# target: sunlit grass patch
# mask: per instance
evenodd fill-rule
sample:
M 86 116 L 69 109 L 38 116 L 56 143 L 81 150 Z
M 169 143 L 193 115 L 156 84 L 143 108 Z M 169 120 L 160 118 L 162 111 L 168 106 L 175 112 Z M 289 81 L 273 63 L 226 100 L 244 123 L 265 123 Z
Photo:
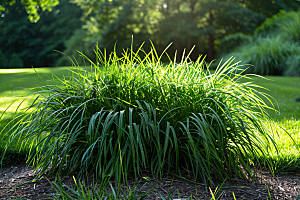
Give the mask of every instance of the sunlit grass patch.
M 273 123 L 277 125 L 275 126 L 282 127 L 277 129 L 279 134 L 274 134 L 274 138 L 277 144 L 278 152 L 273 148 L 270 152 L 271 153 L 270 158 L 273 160 L 275 172 L 286 172 L 295 170 L 300 168 L 300 157 L 299 153 L 300 149 L 299 143 L 300 145 L 300 102 L 295 101 L 299 95 L 300 97 L 300 78 L 298 77 L 267 76 L 264 77 L 267 79 L 263 79 L 255 77 L 251 77 L 256 85 L 260 85 L 267 89 L 258 89 L 259 91 L 264 92 L 270 95 L 275 99 L 278 104 L 279 112 L 269 112 L 270 116 L 273 120 Z M 266 103 L 270 106 L 269 102 Z
M 291 118 L 293 119 L 283 119 L 279 122 L 275 123 L 283 129 L 279 129 L 279 133 L 273 136 L 277 144 L 278 153 L 278 155 L 276 151 L 273 147 L 270 156 L 274 164 L 274 170 L 277 172 L 285 172 L 294 171 L 300 169 L 300 120 L 298 120 Z
M 271 76 L 264 76 L 268 79 L 264 79 L 253 77 L 252 78 L 255 84 L 260 85 L 268 90 L 258 90 L 264 92 L 270 95 L 278 102 L 279 108 L 280 113 L 270 112 L 270 115 L 276 122 L 294 118 L 296 120 L 300 120 L 300 102 L 295 101 L 300 95 L 300 77 L 293 77 Z
M 8 130 L 13 126 L 9 123 L 15 115 L 15 112 L 17 109 L 21 110 L 27 107 L 30 103 L 30 101 L 25 102 L 18 108 L 18 106 L 23 99 L 24 95 L 28 89 L 36 87 L 39 77 L 36 73 L 35 70 L 30 68 L 31 69 L 0 69 L 0 133 L 0 159 L 7 145 L 10 141 L 11 135 L 5 135 Z M 40 68 L 36 69 L 45 80 L 49 79 L 52 75 L 52 73 L 61 78 L 63 74 L 67 75 L 68 67 L 62 67 L 60 68 Z M 20 147 L 21 141 L 15 139 L 12 143 L 7 153 L 11 153 L 20 151 Z M 25 155 L 28 151 L 29 148 L 26 147 L 20 152 Z M 4 110 L 7 112 L 3 114 Z

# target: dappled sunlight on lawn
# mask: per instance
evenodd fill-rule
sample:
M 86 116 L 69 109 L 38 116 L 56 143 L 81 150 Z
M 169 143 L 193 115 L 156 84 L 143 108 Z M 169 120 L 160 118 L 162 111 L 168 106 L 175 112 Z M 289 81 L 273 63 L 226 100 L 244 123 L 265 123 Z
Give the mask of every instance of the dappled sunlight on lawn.
M 36 69 L 30 68 L 13 69 L 0 69 L 0 74 L 8 74 L 25 73 L 31 73 L 35 74 L 36 73 L 35 70 L 39 73 L 48 73 L 61 71 L 65 71 L 71 68 L 69 67 L 53 67 L 49 68 L 34 68 Z
M 24 96 L 25 92 L 26 94 L 27 89 L 23 88 L 25 89 L 17 90 L 18 89 L 14 90 L 8 90 L 1 92 L 0 93 L 0 106 L 2 106 L 2 103 L 7 101 L 13 101 L 11 100 L 19 98 L 23 96 Z
M 255 77 L 251 77 L 254 84 L 264 87 L 266 89 L 254 88 L 258 90 L 258 91 L 263 92 L 273 97 L 271 99 L 276 109 L 279 109 L 280 113 L 277 113 L 273 111 L 269 112 L 270 116 L 277 122 L 282 123 L 285 119 L 290 119 L 295 118 L 300 120 L 300 102 L 295 100 L 300 97 L 300 77 L 294 77 L 272 76 L 266 76 L 267 80 L 263 78 Z M 271 103 L 266 103 L 270 106 L 271 106 Z M 242 80 L 246 82 L 250 80 Z M 261 99 L 266 100 L 265 97 Z
M 26 89 L 22 90 L 12 90 L 0 92 L 0 113 L 6 110 L 10 112 L 15 111 L 16 111 L 17 107 L 19 110 L 28 107 L 32 101 L 31 98 L 29 98 L 25 100 L 25 98 L 24 94 L 26 93 Z M 19 104 L 23 101 L 24 101 L 20 107 L 18 108 Z
M 273 136 L 275 141 L 277 145 L 277 150 L 273 147 L 271 147 L 270 154 L 271 160 L 273 160 L 275 171 L 279 170 L 280 171 L 285 171 L 294 170 L 298 168 L 299 168 L 300 160 L 300 120 L 297 120 L 293 118 L 286 118 L 278 122 L 274 123 L 278 126 L 277 132 L 276 133 L 275 131 Z
M 282 128 L 278 130 L 280 131 L 279 132 L 276 136 L 275 134 L 275 141 L 277 142 L 278 146 L 279 149 L 283 149 L 287 150 L 287 147 L 288 149 L 293 151 L 299 149 L 300 151 L 300 120 L 292 119 L 286 119 L 280 123 L 278 123 L 276 124 Z
M 21 69 L 0 69 L 0 74 L 5 74 L 20 73 L 26 73 L 30 72 L 28 73 L 32 72 L 35 73 L 33 69 L 28 69 L 25 68 Z

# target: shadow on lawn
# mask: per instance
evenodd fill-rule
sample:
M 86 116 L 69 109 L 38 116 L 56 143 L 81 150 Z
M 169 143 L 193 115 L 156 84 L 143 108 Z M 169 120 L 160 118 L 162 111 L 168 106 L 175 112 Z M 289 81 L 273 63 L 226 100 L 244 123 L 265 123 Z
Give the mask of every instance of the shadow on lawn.
M 23 142 L 21 137 L 18 138 L 12 142 L 5 152 L 6 147 L 10 143 L 11 139 L 11 135 L 8 135 L 7 132 L 9 130 L 13 127 L 14 122 L 13 121 L 14 115 L 15 117 L 15 112 L 7 112 L 3 115 L 2 116 L 3 112 L 0 111 L 0 163 L 2 159 L 4 154 L 5 153 L 4 159 L 2 164 L 5 165 L 9 164 L 12 162 L 16 162 L 19 160 L 20 162 L 24 162 L 27 154 L 29 146 L 25 143 Z M 24 145 L 24 144 L 26 145 L 21 148 L 20 150 L 20 146 Z M 24 115 L 24 112 L 19 113 Z

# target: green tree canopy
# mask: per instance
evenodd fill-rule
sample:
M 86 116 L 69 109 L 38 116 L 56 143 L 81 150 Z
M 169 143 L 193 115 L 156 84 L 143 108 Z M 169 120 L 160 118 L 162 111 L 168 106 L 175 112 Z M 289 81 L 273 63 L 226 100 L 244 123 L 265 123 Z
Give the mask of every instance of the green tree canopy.
M 65 48 L 64 41 L 68 39 L 73 35 L 74 31 L 82 26 L 82 23 L 80 19 L 82 15 L 81 9 L 76 5 L 69 3 L 68 0 L 62 0 L 60 4 L 54 8 L 53 12 L 45 12 L 41 14 L 41 19 L 36 23 L 31 23 L 28 19 L 22 3 L 18 1 L 12 6 L 5 10 L 3 17 L 0 17 L 0 45 L 3 50 L 4 48 L 6 57 L 10 57 L 11 53 L 16 53 L 21 57 L 24 62 L 24 66 L 28 67 L 33 66 L 53 66 L 61 55 L 53 50 L 63 51 Z
M 251 34 L 259 24 L 266 18 L 261 14 L 256 13 L 240 4 L 233 1 L 221 0 L 214 1 L 206 0 L 190 0 L 186 1 L 178 0 L 146 0 L 140 1 L 130 0 L 118 1 L 120 0 L 100 1 L 87 1 L 73 0 L 83 9 L 86 22 L 85 27 L 89 33 L 90 39 L 99 42 L 99 46 L 103 48 L 112 48 L 116 41 L 120 48 L 127 47 L 130 45 L 132 34 L 134 37 L 135 44 L 150 39 L 155 43 L 157 48 L 163 48 L 173 41 L 174 45 L 170 49 L 174 53 L 177 49 L 178 59 L 182 56 L 184 47 L 189 51 L 195 45 L 194 55 L 197 57 L 201 53 L 209 54 L 209 60 L 213 59 L 214 51 L 216 47 L 215 41 L 231 33 L 242 32 L 247 34 Z
M 54 7 L 59 4 L 59 0 L 22 0 L 23 7 L 26 11 L 29 16 L 30 21 L 35 22 L 37 22 L 40 18 L 39 10 L 40 11 L 52 11 L 53 7 Z M 16 0 L 0 0 L 0 15 L 4 14 L 2 12 L 6 10 L 9 6 L 11 6 L 16 3 Z
M 257 13 L 260 13 L 267 17 L 271 17 L 272 15 L 277 14 L 280 10 L 293 11 L 297 11 L 300 5 L 300 1 L 298 0 L 235 0 L 235 1 L 244 6 L 252 10 Z

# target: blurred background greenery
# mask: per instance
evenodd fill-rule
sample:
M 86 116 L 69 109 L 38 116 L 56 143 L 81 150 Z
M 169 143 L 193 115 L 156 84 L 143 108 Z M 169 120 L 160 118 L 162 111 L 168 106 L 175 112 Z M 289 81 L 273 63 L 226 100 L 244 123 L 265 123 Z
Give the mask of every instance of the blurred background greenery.
M 0 131 L 4 130 L 0 135 L 0 159 L 12 136 L 5 133 L 13 127 L 9 122 L 16 116 L 14 111 L 19 109 L 18 104 L 23 100 L 22 96 L 27 88 L 32 88 L 36 86 L 36 79 L 40 80 L 31 68 L 33 65 L 45 80 L 55 77 L 65 79 L 72 63 L 68 57 L 75 58 L 80 66 L 88 65 L 87 61 L 78 55 L 78 51 L 89 57 L 92 61 L 96 61 L 94 50 L 96 45 L 102 50 L 113 51 L 121 55 L 123 49 L 132 46 L 135 52 L 145 41 L 143 48 L 147 53 L 151 49 L 151 40 L 160 55 L 171 42 L 172 46 L 166 52 L 178 61 L 193 49 L 190 58 L 194 61 L 201 55 L 206 55 L 205 60 L 209 63 L 216 59 L 211 65 L 212 73 L 220 61 L 223 63 L 231 57 L 236 57 L 235 61 L 240 61 L 245 69 L 252 65 L 246 72 L 264 75 L 260 78 L 253 76 L 252 80 L 240 79 L 241 83 L 250 81 L 267 89 L 257 88 L 257 90 L 273 96 L 276 101 L 272 100 L 279 112 L 269 112 L 270 116 L 274 123 L 282 128 L 274 139 L 278 145 L 279 153 L 273 149 L 269 159 L 274 163 L 274 172 L 298 170 L 300 165 L 300 77 L 300 1 L 294 0 L 163 0 L 0 0 Z M 23 144 L 19 140 L 15 139 L 8 150 L 8 155 L 18 152 L 28 155 L 29 147 L 25 145 L 25 150 L 19 151 Z M 29 105 L 29 101 L 22 104 L 23 108 Z M 166 55 L 161 61 L 168 62 Z M 266 100 L 268 95 L 261 99 Z
M 300 1 L 294 0 L 189 0 L 100 0 L 96 1 L 88 0 L 34 0 L 30 1 L 10 0 L 0 0 L 0 68 L 69 66 L 72 62 L 65 56 L 53 50 L 56 50 L 77 58 L 79 64 L 83 64 L 83 60 L 77 56 L 76 51 L 81 51 L 93 60 L 93 49 L 97 43 L 101 49 L 113 50 L 115 43 L 119 54 L 123 48 L 129 47 L 133 39 L 134 47 L 138 47 L 146 40 L 144 47 L 146 51 L 150 48 L 149 38 L 153 43 L 160 54 L 168 44 L 173 43 L 168 52 L 173 58 L 177 49 L 177 60 L 181 59 L 184 50 L 189 51 L 195 46 L 190 58 L 195 59 L 201 54 L 207 55 L 206 60 L 211 61 L 215 59 L 219 60 L 224 57 L 236 56 L 238 60 L 242 60 L 249 64 L 265 66 L 255 68 L 254 72 L 269 75 L 299 75 L 300 63 L 298 43 L 299 43 L 300 16 L 297 12 L 300 5 Z M 285 69 L 285 65 L 289 65 L 289 69 Z M 243 51 L 239 51 L 242 46 Z M 263 55 L 261 59 L 258 55 Z M 270 65 L 270 70 L 266 68 Z

